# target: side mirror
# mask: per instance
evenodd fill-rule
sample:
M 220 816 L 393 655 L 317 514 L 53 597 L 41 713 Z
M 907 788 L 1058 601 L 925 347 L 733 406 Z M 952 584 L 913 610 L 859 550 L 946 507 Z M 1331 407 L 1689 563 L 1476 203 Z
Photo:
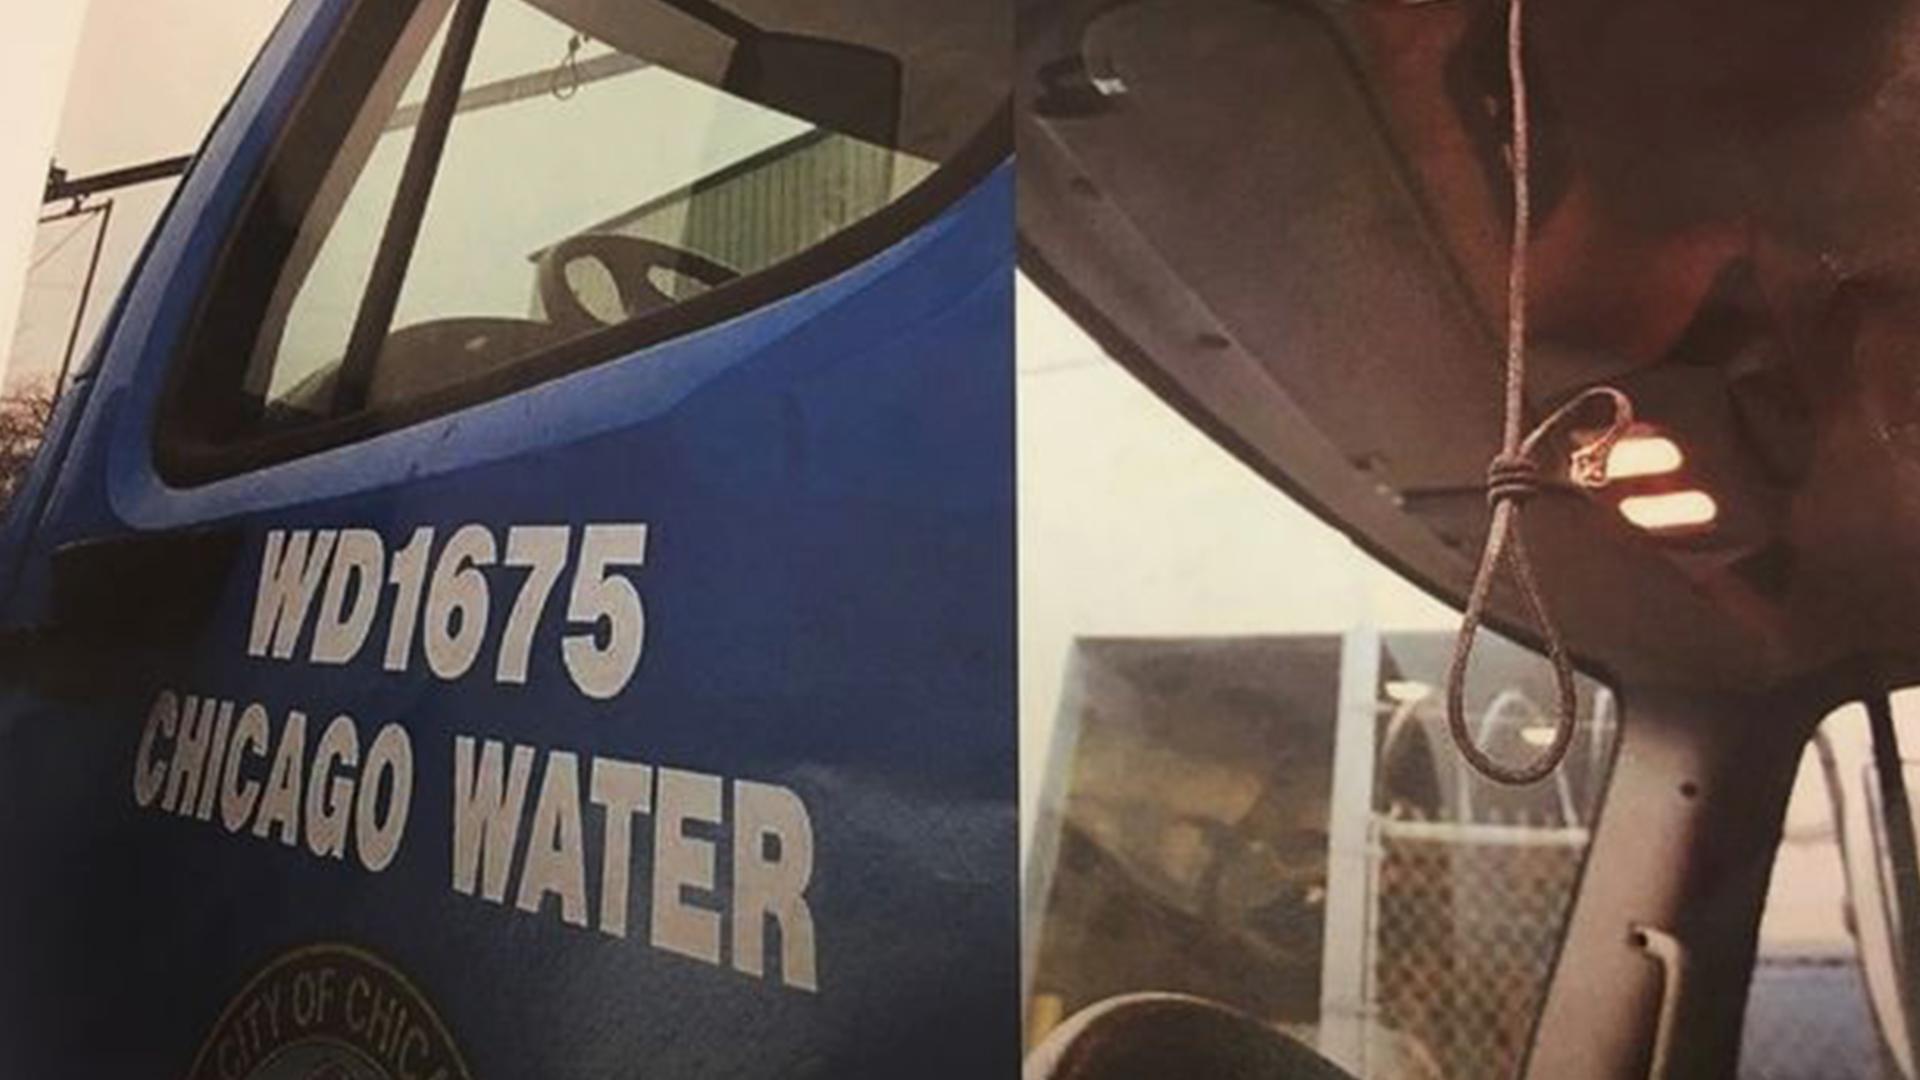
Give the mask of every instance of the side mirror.
M 832 130 L 881 146 L 897 146 L 904 79 L 902 62 L 887 52 L 841 41 L 758 29 L 739 38 L 721 87 L 728 92 Z

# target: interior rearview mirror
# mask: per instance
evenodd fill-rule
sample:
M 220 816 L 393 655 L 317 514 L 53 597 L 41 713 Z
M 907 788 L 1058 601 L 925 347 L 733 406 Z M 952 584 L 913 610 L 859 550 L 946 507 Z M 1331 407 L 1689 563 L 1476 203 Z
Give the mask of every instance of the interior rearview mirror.
M 722 85 L 728 92 L 832 130 L 883 146 L 898 145 L 903 69 L 900 60 L 884 51 L 846 42 L 775 31 L 757 30 L 738 39 Z

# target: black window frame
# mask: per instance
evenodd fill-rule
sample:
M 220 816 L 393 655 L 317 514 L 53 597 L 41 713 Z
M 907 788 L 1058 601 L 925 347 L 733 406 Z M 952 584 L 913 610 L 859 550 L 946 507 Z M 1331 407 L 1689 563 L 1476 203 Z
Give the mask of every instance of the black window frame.
M 973 190 L 1012 154 L 1011 92 L 933 173 L 884 207 L 793 256 L 665 308 L 514 359 L 494 370 L 406 401 L 368 406 L 279 431 L 255 424 L 260 402 L 246 393 L 243 380 L 273 291 L 317 193 L 408 21 L 424 0 L 355 0 L 313 68 L 253 177 L 201 288 L 163 383 L 152 441 L 153 463 L 161 479 L 176 487 L 194 487 L 368 439 L 499 398 L 751 312 L 851 269 L 911 235 Z M 448 18 L 457 20 L 468 0 L 458 0 Z M 265 198 L 269 192 L 295 195 L 290 201 Z

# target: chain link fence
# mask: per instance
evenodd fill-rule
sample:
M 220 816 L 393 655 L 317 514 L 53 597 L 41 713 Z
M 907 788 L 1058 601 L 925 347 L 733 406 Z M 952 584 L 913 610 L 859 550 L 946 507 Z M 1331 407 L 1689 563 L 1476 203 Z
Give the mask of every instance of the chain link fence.
M 1369 1060 L 1369 1076 L 1447 1080 L 1495 1080 L 1516 1073 L 1546 986 L 1588 839 L 1585 828 L 1405 821 L 1381 817 L 1374 820 L 1370 881 L 1372 916 L 1368 994 L 1369 1046 L 1396 1045 L 1391 1061 Z

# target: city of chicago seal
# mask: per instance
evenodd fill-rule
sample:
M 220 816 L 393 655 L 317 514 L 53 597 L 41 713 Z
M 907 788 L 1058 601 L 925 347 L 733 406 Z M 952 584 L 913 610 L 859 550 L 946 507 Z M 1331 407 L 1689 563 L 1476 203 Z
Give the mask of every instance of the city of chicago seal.
M 229 1004 L 203 1044 L 188 1075 L 189 1080 L 472 1080 L 455 1044 L 425 997 L 399 972 L 367 951 L 346 945 L 324 944 L 296 949 L 275 960 L 251 980 Z

